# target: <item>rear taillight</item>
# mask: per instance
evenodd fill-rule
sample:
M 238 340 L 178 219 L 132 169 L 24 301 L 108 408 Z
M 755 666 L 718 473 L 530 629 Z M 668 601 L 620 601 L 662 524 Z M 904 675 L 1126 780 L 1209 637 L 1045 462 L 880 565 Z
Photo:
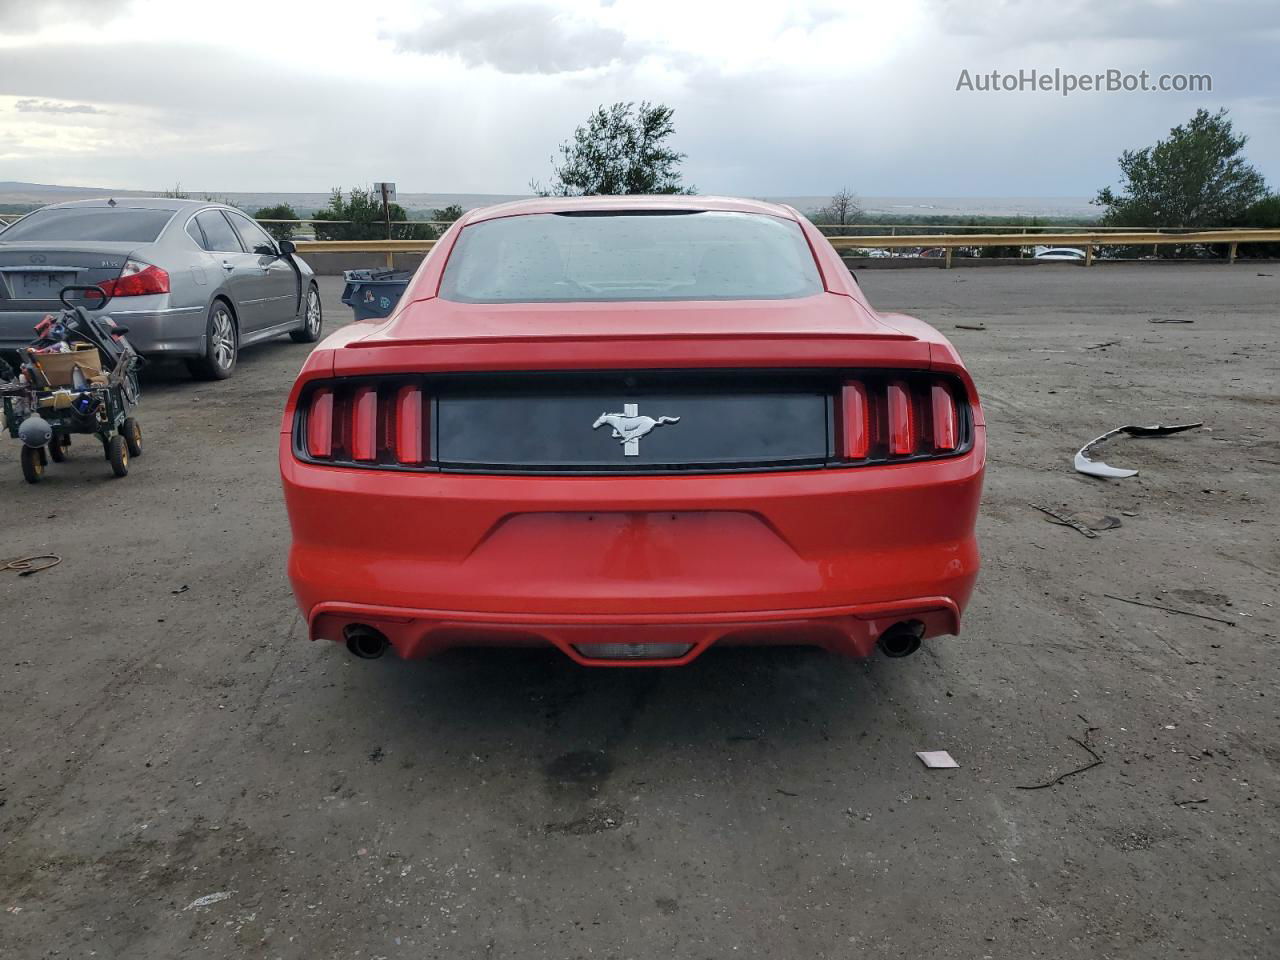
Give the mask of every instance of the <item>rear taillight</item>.
M 423 466 L 430 461 L 429 398 L 418 383 L 375 382 L 339 383 L 317 386 L 304 394 L 300 407 L 297 436 L 301 443 L 300 453 L 313 460 L 353 463 L 363 465 L 390 465 Z
M 118 278 L 105 281 L 98 284 L 110 298 L 154 294 L 165 294 L 170 292 L 170 280 L 168 272 L 157 266 L 128 258 Z
M 846 462 L 884 462 L 902 458 L 917 458 L 950 455 L 966 446 L 967 409 L 960 386 L 944 379 L 915 375 L 888 378 L 869 375 L 843 383 L 839 397 L 837 427 L 839 456 Z

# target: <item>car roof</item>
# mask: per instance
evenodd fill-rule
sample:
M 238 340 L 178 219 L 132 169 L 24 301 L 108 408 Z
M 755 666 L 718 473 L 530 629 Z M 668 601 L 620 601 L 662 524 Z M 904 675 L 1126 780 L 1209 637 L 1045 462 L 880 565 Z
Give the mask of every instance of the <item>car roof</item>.
M 798 216 L 794 208 L 764 201 L 713 196 L 683 195 L 659 195 L 592 196 L 574 197 L 540 197 L 508 202 L 469 211 L 462 219 L 466 223 L 523 215 L 574 212 L 584 210 L 612 211 L 659 210 L 686 211 L 718 211 L 763 214 L 797 221 Z
M 126 196 L 118 198 L 106 197 L 61 202 L 49 204 L 40 209 L 53 209 L 83 207 L 103 207 L 114 206 L 121 209 L 152 209 L 173 211 L 201 209 L 212 206 L 232 209 L 228 205 L 211 201 L 175 198 Z

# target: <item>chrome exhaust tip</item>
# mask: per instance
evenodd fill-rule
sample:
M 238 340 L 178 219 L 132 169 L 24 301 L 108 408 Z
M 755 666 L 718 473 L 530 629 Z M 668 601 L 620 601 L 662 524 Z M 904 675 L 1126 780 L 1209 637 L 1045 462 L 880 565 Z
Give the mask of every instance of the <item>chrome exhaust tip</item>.
M 347 647 L 352 654 L 359 658 L 369 660 L 376 659 L 384 655 L 390 643 L 385 635 L 376 629 L 364 624 L 351 624 L 344 628 L 343 632 Z
M 889 658 L 899 658 L 909 656 L 920 648 L 924 625 L 921 621 L 903 621 L 892 626 L 881 634 L 878 644 L 883 653 Z

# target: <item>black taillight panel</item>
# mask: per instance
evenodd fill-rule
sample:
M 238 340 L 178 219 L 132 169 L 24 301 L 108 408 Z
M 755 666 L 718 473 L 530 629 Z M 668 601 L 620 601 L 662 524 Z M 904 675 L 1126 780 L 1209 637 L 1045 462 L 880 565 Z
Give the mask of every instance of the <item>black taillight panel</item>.
M 847 468 L 961 456 L 973 447 L 973 418 L 964 382 L 922 370 L 772 371 L 627 371 L 412 375 L 340 378 L 309 383 L 300 396 L 293 431 L 294 454 L 303 461 L 353 468 L 493 474 L 614 475 L 739 472 Z M 629 411 L 660 420 L 628 447 L 608 416 Z

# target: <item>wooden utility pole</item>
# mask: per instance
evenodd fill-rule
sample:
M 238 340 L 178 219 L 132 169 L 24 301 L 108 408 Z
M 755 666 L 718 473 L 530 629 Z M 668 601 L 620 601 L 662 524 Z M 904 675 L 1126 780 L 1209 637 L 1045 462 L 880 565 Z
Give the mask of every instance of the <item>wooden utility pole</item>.
M 391 220 L 390 220 L 388 191 L 389 185 L 386 181 L 379 184 L 384 216 L 384 220 L 387 240 L 392 240 Z M 388 269 L 394 269 L 394 252 L 388 251 L 386 255 L 386 265 Z

